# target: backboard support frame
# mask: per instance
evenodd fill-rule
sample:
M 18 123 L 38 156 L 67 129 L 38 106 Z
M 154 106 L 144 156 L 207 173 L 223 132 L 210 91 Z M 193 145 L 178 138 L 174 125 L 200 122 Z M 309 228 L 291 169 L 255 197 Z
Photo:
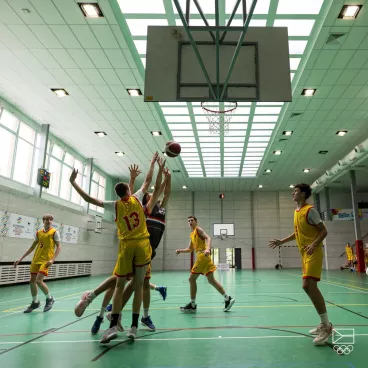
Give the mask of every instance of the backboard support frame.
M 210 78 L 196 44 L 191 31 L 202 30 L 208 30 L 209 26 L 208 22 L 205 17 L 197 0 L 193 0 L 200 14 L 206 25 L 206 27 L 189 27 L 190 11 L 190 0 L 187 0 L 186 5 L 186 14 L 185 16 L 178 0 L 173 0 L 184 27 L 185 30 L 204 76 L 209 87 L 210 95 L 214 101 L 223 101 L 231 76 L 249 25 L 253 13 L 257 4 L 257 0 L 253 0 L 248 16 L 246 13 L 246 0 L 241 0 L 237 0 L 233 11 L 226 27 L 219 27 L 219 0 L 215 0 L 215 21 L 216 19 L 215 32 L 216 34 L 214 38 L 212 31 L 209 30 L 212 39 L 216 38 L 214 41 L 216 48 L 216 88 L 213 88 Z M 235 27 L 230 27 L 233 18 L 241 1 L 242 1 L 243 15 L 244 26 L 239 28 L 241 28 L 241 33 L 234 52 L 225 80 L 222 86 L 220 86 L 220 43 L 222 44 L 226 36 L 226 31 L 236 31 Z M 220 40 L 220 31 L 222 28 L 225 31 Z

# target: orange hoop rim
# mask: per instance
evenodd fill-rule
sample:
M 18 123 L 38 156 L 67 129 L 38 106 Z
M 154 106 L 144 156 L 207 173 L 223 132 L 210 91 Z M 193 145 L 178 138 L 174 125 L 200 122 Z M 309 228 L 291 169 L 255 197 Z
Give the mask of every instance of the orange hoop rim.
M 229 109 L 225 110 L 214 110 L 210 109 L 203 105 L 206 103 L 213 103 L 213 101 L 208 101 L 206 102 L 201 102 L 201 105 L 202 109 L 209 113 L 218 114 L 223 114 L 232 113 L 238 106 L 237 102 L 231 101 L 227 101 L 227 103 L 231 103 L 236 105 L 235 106 Z

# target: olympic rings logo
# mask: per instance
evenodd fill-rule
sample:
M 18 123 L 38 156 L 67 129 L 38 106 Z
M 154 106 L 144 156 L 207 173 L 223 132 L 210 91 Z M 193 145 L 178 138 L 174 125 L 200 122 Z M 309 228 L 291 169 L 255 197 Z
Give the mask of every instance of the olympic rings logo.
M 353 350 L 353 345 L 335 345 L 334 344 L 333 349 L 338 355 L 346 355 L 350 354 Z

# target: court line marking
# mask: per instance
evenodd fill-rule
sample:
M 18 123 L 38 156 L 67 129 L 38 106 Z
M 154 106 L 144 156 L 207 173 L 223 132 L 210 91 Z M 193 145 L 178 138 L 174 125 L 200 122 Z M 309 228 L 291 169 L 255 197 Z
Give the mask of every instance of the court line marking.
M 356 315 L 366 319 L 368 320 L 368 317 L 364 315 L 351 310 L 347 308 L 345 308 L 342 306 L 326 300 L 326 302 L 330 304 L 331 305 L 333 305 L 342 309 Z
M 308 338 L 308 336 L 294 335 L 276 335 L 272 336 L 244 336 L 236 337 L 238 336 L 218 337 L 197 337 L 169 338 L 137 338 L 134 342 L 141 341 L 145 341 L 147 342 L 152 341 L 171 341 L 194 340 L 208 340 L 231 339 L 259 339 L 282 338 Z M 91 339 L 89 340 L 64 340 L 42 341 L 33 341 L 29 344 L 37 344 L 72 343 L 93 343 L 100 341 L 97 339 Z M 23 342 L 17 341 L 19 342 L 13 341 L 15 342 L 0 342 L 0 345 L 13 344 L 18 344 Z M 113 342 L 130 342 L 130 339 L 117 339 Z M 355 334 L 355 336 L 368 336 L 368 334 Z M 147 337 L 147 335 L 143 336 Z

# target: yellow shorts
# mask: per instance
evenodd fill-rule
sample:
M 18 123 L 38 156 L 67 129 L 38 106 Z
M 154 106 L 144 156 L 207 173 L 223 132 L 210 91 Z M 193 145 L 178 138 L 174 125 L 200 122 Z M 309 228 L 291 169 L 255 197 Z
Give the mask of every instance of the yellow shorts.
M 124 241 L 120 241 L 118 258 L 114 270 L 114 275 L 118 277 L 125 277 L 132 276 L 135 267 L 142 267 L 150 264 L 152 251 L 150 243 L 148 238 L 146 239 L 137 239 Z
M 217 268 L 213 263 L 210 255 L 206 255 L 203 253 L 197 253 L 197 257 L 196 261 L 191 270 L 191 273 L 196 274 L 202 274 L 207 276 L 209 273 L 214 272 Z
M 30 273 L 32 274 L 36 274 L 41 273 L 45 275 L 46 277 L 48 274 L 48 268 L 46 267 L 46 263 L 42 264 L 31 263 L 30 268 Z
M 303 279 L 305 279 L 310 278 L 320 282 L 322 269 L 323 259 L 323 251 L 321 245 L 314 250 L 313 254 L 309 255 L 305 252 L 303 252 L 302 257 L 302 263 Z
M 351 262 L 355 260 L 353 259 L 355 258 L 351 257 L 346 258 L 348 259 L 348 262 Z

